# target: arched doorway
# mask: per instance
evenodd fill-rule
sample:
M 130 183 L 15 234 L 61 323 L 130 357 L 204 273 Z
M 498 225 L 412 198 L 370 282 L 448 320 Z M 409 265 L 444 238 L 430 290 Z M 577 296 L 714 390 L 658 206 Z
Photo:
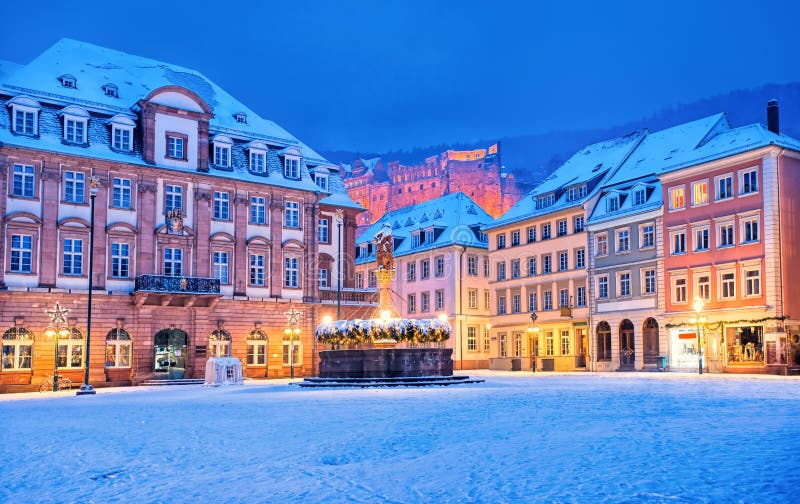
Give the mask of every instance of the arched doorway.
M 642 331 L 643 335 L 643 365 L 657 365 L 657 360 L 659 353 L 659 327 L 657 321 L 652 317 L 645 320 Z
M 188 334 L 180 329 L 174 328 L 164 329 L 156 333 L 154 337 L 154 372 L 158 374 L 163 374 L 162 378 L 176 379 L 180 379 L 184 378 L 188 355 Z
M 596 333 L 597 341 L 596 361 L 611 361 L 611 329 L 609 324 L 605 321 L 601 321 L 597 326 Z
M 629 319 L 624 319 L 621 323 L 619 328 L 620 350 L 620 369 L 633 369 L 635 360 L 634 327 L 633 323 Z

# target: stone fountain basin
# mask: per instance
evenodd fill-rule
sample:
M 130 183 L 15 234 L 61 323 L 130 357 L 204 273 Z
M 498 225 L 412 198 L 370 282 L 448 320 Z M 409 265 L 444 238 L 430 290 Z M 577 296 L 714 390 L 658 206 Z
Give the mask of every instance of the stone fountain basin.
M 434 376 L 453 376 L 452 349 L 428 348 L 375 348 L 355 350 L 326 350 L 320 352 L 320 378 L 382 378 L 405 377 Z

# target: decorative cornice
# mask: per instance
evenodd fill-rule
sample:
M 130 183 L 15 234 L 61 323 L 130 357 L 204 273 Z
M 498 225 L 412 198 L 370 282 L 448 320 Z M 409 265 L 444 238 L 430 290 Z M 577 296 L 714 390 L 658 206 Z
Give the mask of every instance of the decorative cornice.
M 247 198 L 247 196 L 240 195 L 236 195 L 234 199 L 234 204 L 237 205 L 243 205 L 246 207 L 248 206 L 250 202 L 249 198 Z
M 150 192 L 151 193 L 157 193 L 157 185 L 153 183 L 139 182 L 137 185 L 137 191 L 140 193 Z
M 212 192 L 208 190 L 202 189 L 196 189 L 194 195 L 195 200 L 200 201 L 204 200 L 207 201 L 211 202 L 213 198 L 212 196 Z
M 43 169 L 41 173 L 41 179 L 44 181 L 54 181 L 58 182 L 61 180 L 61 176 L 60 171 L 51 169 Z

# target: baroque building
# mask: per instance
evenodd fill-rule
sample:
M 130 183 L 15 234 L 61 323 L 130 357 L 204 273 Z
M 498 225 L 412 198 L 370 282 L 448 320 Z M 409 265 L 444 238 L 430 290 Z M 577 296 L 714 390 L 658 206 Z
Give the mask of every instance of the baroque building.
M 60 373 L 80 382 L 87 352 L 87 297 L 90 281 L 93 288 L 90 365 L 90 383 L 134 383 L 153 376 L 202 377 L 207 357 L 233 355 L 244 361 L 246 376 L 271 377 L 314 372 L 313 329 L 330 308 L 340 285 L 353 299 L 356 216 L 362 209 L 348 197 L 338 168 L 275 123 L 258 115 L 196 71 L 64 38 L 29 63 L 0 76 L 0 240 L 4 252 L 0 257 L 0 323 L 4 332 L 0 389 L 12 390 L 35 385 L 57 366 Z M 71 310 L 68 315 L 69 337 L 56 343 L 45 336 L 50 320 L 45 311 L 57 302 Z M 290 304 L 301 313 L 299 337 L 283 338 Z

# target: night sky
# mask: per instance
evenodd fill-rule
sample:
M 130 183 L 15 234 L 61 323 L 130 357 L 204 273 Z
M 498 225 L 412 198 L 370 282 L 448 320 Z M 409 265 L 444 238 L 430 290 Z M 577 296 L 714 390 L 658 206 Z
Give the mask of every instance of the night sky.
M 132 2 L 79 2 L 26 3 L 18 2 L 3 7 L 0 58 L 24 64 L 62 37 L 74 38 L 199 70 L 260 114 L 275 121 L 318 150 L 349 149 L 367 152 L 548 131 L 617 125 L 649 115 L 661 109 L 733 90 L 766 84 L 800 81 L 798 22 L 800 1 L 695 1 L 571 2 L 434 1 L 248 2 L 178 2 L 139 0 Z

